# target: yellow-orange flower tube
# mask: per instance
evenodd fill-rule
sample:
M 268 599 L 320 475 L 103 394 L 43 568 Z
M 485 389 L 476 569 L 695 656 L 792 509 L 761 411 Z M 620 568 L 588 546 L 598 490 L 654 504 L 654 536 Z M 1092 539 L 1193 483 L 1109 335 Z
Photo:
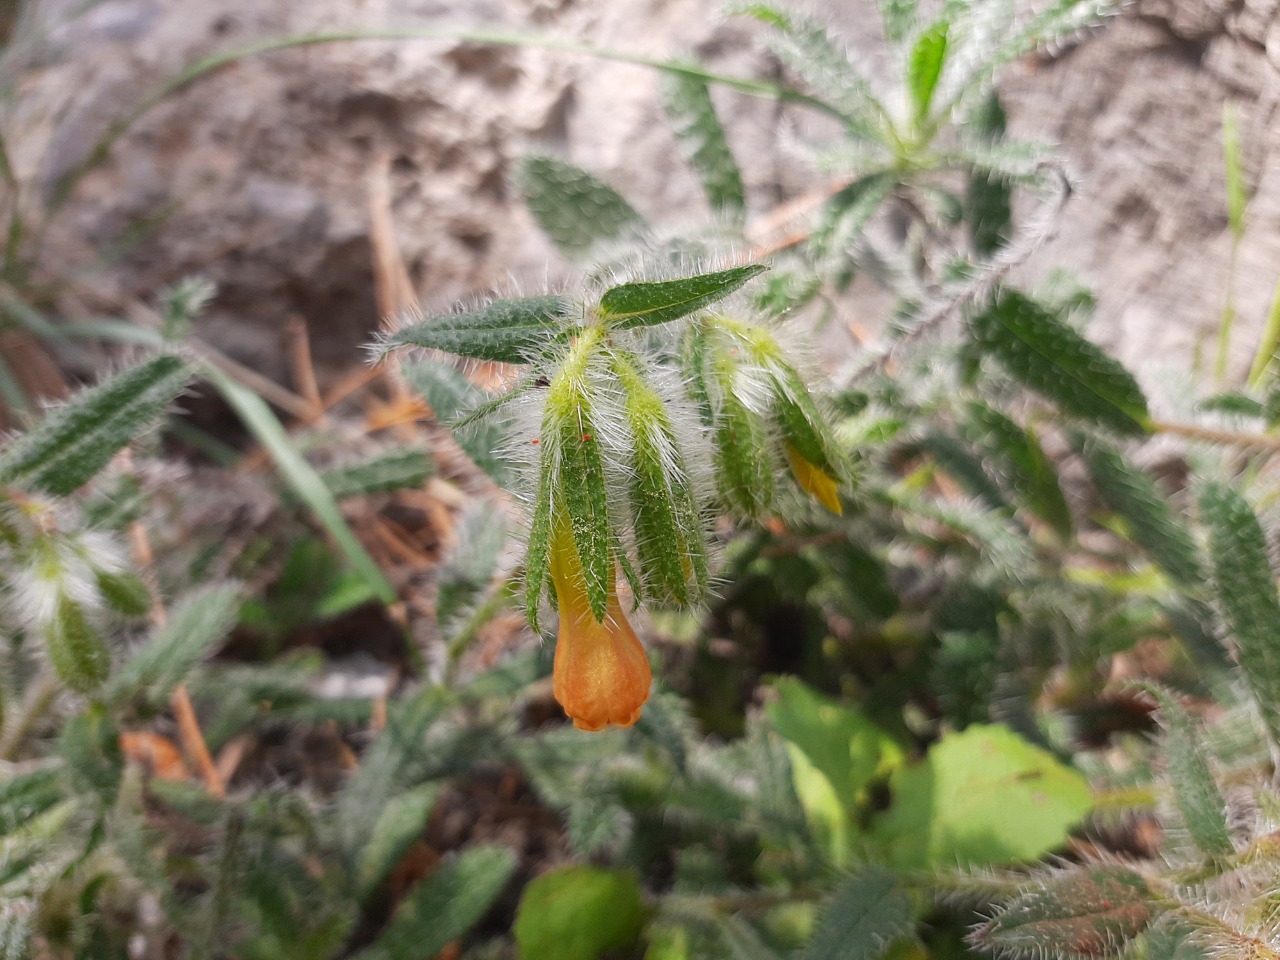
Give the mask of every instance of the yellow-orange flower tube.
M 597 621 L 590 608 L 578 554 L 567 517 L 554 522 L 550 558 L 550 570 L 557 598 L 560 618 L 553 674 L 554 696 L 579 730 L 598 731 L 610 725 L 629 727 L 639 719 L 642 707 L 648 699 L 652 680 L 651 670 L 642 644 L 628 622 L 614 589 L 609 592 L 604 622 Z
M 792 445 L 787 443 L 786 450 L 793 474 L 799 486 L 830 511 L 838 515 L 843 512 L 835 479 L 813 463 L 802 456 Z

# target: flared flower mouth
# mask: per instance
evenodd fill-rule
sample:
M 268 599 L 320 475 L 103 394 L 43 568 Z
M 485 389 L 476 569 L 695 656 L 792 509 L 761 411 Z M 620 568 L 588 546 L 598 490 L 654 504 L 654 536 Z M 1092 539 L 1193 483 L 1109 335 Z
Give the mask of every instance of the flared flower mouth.
M 789 442 L 785 448 L 792 471 L 798 485 L 834 514 L 842 515 L 843 511 L 839 498 L 836 480 L 819 467 L 802 456 Z
M 648 700 L 652 679 L 651 670 L 644 648 L 625 616 L 615 589 L 609 590 L 604 621 L 598 621 L 591 610 L 579 556 L 568 519 L 562 515 L 554 522 L 549 564 L 560 616 L 553 672 L 553 694 L 578 729 L 597 732 L 611 725 L 628 728 L 639 719 L 642 707 Z

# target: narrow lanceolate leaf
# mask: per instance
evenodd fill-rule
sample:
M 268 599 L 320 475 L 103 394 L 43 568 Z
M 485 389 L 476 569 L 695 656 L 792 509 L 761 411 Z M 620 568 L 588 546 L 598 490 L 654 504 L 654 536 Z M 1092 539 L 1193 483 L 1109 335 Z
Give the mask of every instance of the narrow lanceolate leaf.
M 898 43 L 909 33 L 915 24 L 916 18 L 917 0 L 878 0 L 885 39 L 892 43 Z
M 454 423 L 458 418 L 478 409 L 490 401 L 485 391 L 469 381 L 448 362 L 429 359 L 424 361 L 405 365 L 401 370 L 408 384 L 420 394 L 431 407 L 436 419 L 451 430 L 454 439 L 474 464 L 500 484 L 510 478 L 512 464 L 498 452 L 504 447 L 509 434 L 498 420 L 478 420 L 461 426 Z M 497 399 L 512 397 L 514 390 Z
M 681 343 L 681 368 L 685 381 L 686 391 L 697 408 L 700 418 L 705 426 L 713 426 L 714 416 L 709 387 L 709 361 L 707 336 L 701 325 L 691 325 Z
M 601 317 L 609 326 L 620 330 L 665 323 L 688 315 L 724 298 L 768 268 L 762 264 L 749 264 L 718 272 L 666 281 L 628 283 L 610 289 L 601 297 L 599 309 Z
M 70 597 L 61 595 L 55 613 L 47 626 L 45 636 L 50 660 L 59 678 L 72 689 L 88 693 L 98 687 L 107 676 L 110 660 L 105 643 L 89 623 L 82 607 Z
M 819 99 L 841 116 L 849 133 L 862 140 L 879 141 L 885 110 L 873 94 L 871 86 L 852 64 L 844 46 L 834 38 L 820 22 L 776 9 L 772 11 L 765 5 L 755 5 L 748 11 L 759 17 L 758 11 L 776 13 L 770 20 L 778 29 L 779 33 L 767 39 L 770 49 L 789 70 Z
M 707 578 L 702 527 L 688 481 L 684 458 L 679 448 L 665 406 L 634 365 L 621 356 L 616 358 L 615 369 L 626 398 L 627 415 L 633 439 L 631 502 L 637 552 L 642 577 L 649 592 L 664 601 L 686 606 L 699 600 Z
M 665 105 L 679 138 L 688 150 L 690 162 L 699 175 L 711 207 L 740 221 L 745 209 L 744 190 L 740 171 L 717 113 L 706 81 L 700 77 L 684 74 L 668 74 L 665 81 Z
M 231 582 L 202 586 L 182 596 L 172 609 L 165 624 L 156 628 L 151 637 L 130 656 L 113 678 L 110 688 L 114 699 L 144 695 L 153 703 L 162 703 L 171 691 L 199 661 L 225 639 L 236 622 L 241 602 L 241 586 Z
M 763 423 L 731 391 L 727 390 L 721 400 L 715 431 L 715 456 L 716 476 L 720 492 L 729 510 L 747 519 L 757 519 L 767 513 L 773 503 L 774 473 Z
M 441 790 L 439 783 L 426 783 L 397 794 L 389 799 L 374 823 L 367 842 L 358 854 L 357 879 L 361 899 L 366 898 L 375 891 L 395 865 L 399 863 L 415 840 L 421 836 Z
M 1204 576 L 1195 544 L 1188 530 L 1176 519 L 1163 494 L 1148 476 L 1128 463 L 1120 453 L 1104 442 L 1094 439 L 1082 445 L 1081 452 L 1087 463 L 1096 488 L 1108 507 L 1126 521 L 1131 537 L 1158 566 L 1174 580 L 1189 587 L 1201 583 Z
M 970 418 L 967 431 L 976 443 L 983 448 L 1000 471 L 1006 472 L 1012 486 L 1027 507 L 1064 539 L 1072 536 L 1073 518 L 1059 482 L 1057 469 L 1044 451 L 1035 435 L 1002 413 L 984 404 L 973 404 L 970 408 Z
M 989 256 L 1005 245 L 1012 236 L 1012 191 L 1008 179 L 996 172 L 986 169 L 976 169 L 969 174 L 966 204 L 970 238 L 975 251 L 982 256 Z M 1005 138 L 1006 114 L 998 94 L 993 89 L 971 122 L 978 137 L 988 143 L 997 143 Z
M 531 212 L 541 227 L 558 247 L 570 255 L 582 254 L 597 244 L 644 232 L 644 222 L 638 213 L 617 191 L 589 173 L 561 159 L 548 156 L 534 155 L 523 158 L 517 169 L 516 179 Z
M 1012 512 L 1011 506 L 999 486 L 986 471 L 982 459 L 953 437 L 939 432 L 931 432 L 922 438 L 921 445 L 941 470 L 962 486 L 968 494 L 975 497 L 991 510 Z
M 515 866 L 513 856 L 503 848 L 491 846 L 472 848 L 438 866 L 403 899 L 382 935 L 374 944 L 355 955 L 360 960 L 392 960 L 405 957 L 432 957 L 469 930 L 486 913 L 503 889 Z
M 1120 955 L 1125 944 L 1143 931 L 1153 917 L 1152 898 L 1142 878 L 1132 871 L 1118 866 L 1076 866 L 1049 876 L 1039 886 L 1000 907 L 994 916 L 971 935 L 972 942 L 980 948 L 1013 957 L 1101 958 Z
M 1149 431 L 1150 418 L 1146 401 L 1134 378 L 1124 367 L 1024 293 L 1005 288 L 988 308 L 971 319 L 970 332 L 978 346 L 997 357 L 1009 373 L 1029 388 L 1047 397 L 1068 413 L 1093 421 L 1122 433 L 1142 435 Z
M 556 336 L 566 328 L 573 309 L 572 301 L 566 297 L 555 295 L 542 296 L 495 301 L 479 309 L 427 318 L 419 318 L 389 335 L 380 346 L 383 353 L 407 345 L 440 350 L 468 358 L 517 364 L 532 362 Z
M 136 575 L 95 570 L 95 578 L 99 593 L 110 608 L 127 616 L 140 616 L 148 612 L 151 606 L 151 597 L 146 584 Z
M 893 873 L 881 867 L 871 867 L 844 882 L 826 907 L 809 944 L 799 955 L 799 960 L 877 960 L 893 942 L 912 932 L 916 926 L 911 900 L 897 884 Z
M 879 173 L 861 177 L 842 189 L 829 199 L 823 208 L 821 221 L 811 237 L 810 243 L 818 250 L 831 254 L 839 253 L 860 234 L 891 193 L 896 182 L 892 174 Z
M 422 486 L 433 471 L 432 461 L 423 449 L 401 448 L 384 452 L 361 462 L 325 471 L 321 476 L 333 495 L 338 500 L 403 489 L 410 489 Z
M 1225 801 L 1212 774 L 1201 744 L 1202 736 L 1183 707 L 1166 690 L 1148 685 L 1147 690 L 1157 699 L 1165 732 L 1165 748 L 1168 777 L 1173 789 L 1175 803 L 1182 818 L 1184 827 L 1195 845 L 1206 857 L 1216 860 L 1227 857 L 1235 851 L 1228 829 Z
M 775 415 L 785 440 L 798 454 L 833 478 L 839 478 L 845 475 L 843 458 L 839 456 L 827 422 L 798 372 L 787 363 L 780 361 L 771 366 L 770 378 L 774 393 Z
M 158 422 L 190 377 L 189 367 L 179 357 L 165 354 L 150 359 L 72 397 L 66 404 L 53 410 L 36 427 L 10 443 L 0 457 L 0 482 L 18 483 L 56 495 L 68 495 L 92 478 L 120 449 Z
M 524 586 L 526 619 L 535 634 L 540 633 L 539 620 L 539 611 L 549 572 L 549 546 L 550 542 L 554 471 L 549 461 L 553 455 L 550 449 L 544 448 L 540 457 L 538 486 L 529 531 L 529 545 L 525 563 Z
M 1254 512 L 1241 494 L 1225 484 L 1215 483 L 1206 486 L 1200 498 L 1201 517 L 1209 532 L 1210 552 L 1217 600 L 1239 662 L 1269 728 L 1274 742 L 1280 743 L 1280 628 L 1280 608 L 1264 532 Z
M 615 585 L 614 557 L 611 548 L 607 490 L 602 450 L 585 402 L 576 417 L 564 417 L 557 425 L 560 429 L 558 440 L 560 461 L 558 481 L 579 555 L 588 599 L 594 616 L 602 623 L 605 619 L 608 596 Z
M 919 37 L 909 56 L 907 67 L 907 85 L 912 97 L 915 121 L 918 125 L 928 117 L 934 94 L 944 66 L 948 47 L 949 23 L 944 19 L 934 24 Z

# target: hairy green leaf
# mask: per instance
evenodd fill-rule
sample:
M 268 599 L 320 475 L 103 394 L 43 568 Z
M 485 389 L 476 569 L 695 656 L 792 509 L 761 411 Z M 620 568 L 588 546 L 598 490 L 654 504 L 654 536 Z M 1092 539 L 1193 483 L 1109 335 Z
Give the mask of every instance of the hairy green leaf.
M 644 221 L 631 205 L 615 190 L 591 174 L 562 159 L 543 155 L 531 155 L 521 159 L 516 172 L 516 181 L 533 216 L 556 245 L 570 255 L 581 255 L 597 244 L 644 232 Z
M 594 616 L 600 623 L 605 621 L 608 596 L 615 587 L 615 563 L 610 534 L 609 499 L 600 439 L 596 435 L 585 404 L 577 417 L 563 419 L 559 424 L 561 435 L 558 442 L 560 458 L 558 481 L 581 564 L 587 597 Z
M 690 162 L 699 175 L 711 207 L 740 221 L 745 213 L 744 190 L 740 171 L 711 98 L 707 81 L 699 76 L 669 73 L 664 84 L 666 110 L 676 129 L 677 135 L 689 152 Z
M 165 624 L 156 628 L 146 642 L 129 657 L 111 680 L 111 698 L 117 700 L 142 694 L 153 704 L 163 703 L 173 688 L 183 680 L 188 671 L 226 637 L 236 622 L 242 595 L 241 585 L 233 582 L 201 586 L 182 596 L 172 608 Z
M 1087 463 L 1096 488 L 1107 506 L 1126 521 L 1133 539 L 1155 563 L 1174 580 L 1186 587 L 1203 583 L 1204 576 L 1195 544 L 1188 530 L 1176 519 L 1163 494 L 1148 476 L 1128 463 L 1122 455 L 1103 440 L 1093 438 L 1081 446 L 1081 453 Z
M 1216 597 L 1245 678 L 1258 702 L 1274 743 L 1280 743 L 1280 630 L 1280 608 L 1265 535 L 1256 515 L 1241 493 L 1223 483 L 1210 483 L 1202 492 L 1199 502 L 1202 519 L 1209 532 L 1210 553 Z
M 1146 689 L 1157 699 L 1165 735 L 1164 743 L 1168 778 L 1173 789 L 1175 803 L 1193 843 L 1205 856 L 1214 859 L 1225 858 L 1234 852 L 1226 818 L 1226 804 L 1210 769 L 1201 742 L 1202 736 L 1185 710 L 1170 693 L 1154 685 L 1146 685 Z
M 488 401 L 488 395 L 447 362 L 429 359 L 403 366 L 402 371 L 407 383 L 422 396 L 431 407 L 436 419 L 451 430 L 454 440 L 473 463 L 501 485 L 511 481 L 512 464 L 499 452 L 509 439 L 502 423 L 494 419 L 487 419 L 463 425 L 455 425 L 451 422 L 469 411 L 476 410 Z
M 745 518 L 755 519 L 764 515 L 772 506 L 774 489 L 774 474 L 773 463 L 768 451 L 764 428 L 758 417 L 731 391 L 726 391 L 721 400 L 714 437 L 716 477 L 720 493 L 729 509 Z
M 80 692 L 89 692 L 97 688 L 107 677 L 110 659 L 105 642 L 89 622 L 82 606 L 65 593 L 58 597 L 56 609 L 45 630 L 45 638 L 50 660 L 59 678 L 68 686 Z
M 513 855 L 503 847 L 482 846 L 469 849 L 439 865 L 409 893 L 401 903 L 382 934 L 374 944 L 355 955 L 360 960 L 398 960 L 405 957 L 432 957 L 454 940 L 466 933 L 485 913 L 503 890 L 515 866 Z
M 884 35 L 887 41 L 894 44 L 901 42 L 911 31 L 916 21 L 918 0 L 878 0 Z
M 320 476 L 335 498 L 339 500 L 398 490 L 421 487 L 434 470 L 433 462 L 424 450 L 411 448 L 399 448 L 380 453 L 361 462 L 324 471 Z
M 985 404 L 975 403 L 970 406 L 966 431 L 1007 476 L 1013 489 L 1028 507 L 1064 539 L 1071 537 L 1074 525 L 1070 509 L 1059 482 L 1057 468 L 1045 453 L 1036 436 L 1001 412 Z
M 190 369 L 180 357 L 166 354 L 149 359 L 73 396 L 67 403 L 51 411 L 36 427 L 9 443 L 0 455 L 0 482 L 18 483 L 56 495 L 69 495 L 98 473 L 120 449 L 158 422 L 190 377 Z
M 878 960 L 893 942 L 911 933 L 915 926 L 914 910 L 910 899 L 898 885 L 892 872 L 881 867 L 869 867 L 843 882 L 825 908 L 810 942 L 799 955 L 798 960 Z
M 1142 435 L 1149 431 L 1150 418 L 1145 398 L 1131 374 L 1120 364 L 1025 294 L 1005 287 L 985 310 L 973 317 L 969 328 L 977 345 L 995 355 L 1017 380 L 1056 403 L 1065 411 L 1123 433 Z
M 667 281 L 635 282 L 614 287 L 605 292 L 600 301 L 600 316 L 610 326 L 621 330 L 664 323 L 686 316 L 722 299 L 768 268 L 762 264 L 749 264 L 722 271 Z
M 974 249 L 980 256 L 990 256 L 1007 244 L 1012 235 L 1012 192 L 1009 180 L 998 172 L 987 169 L 979 169 L 969 173 L 966 208 L 970 239 Z M 1006 114 L 997 92 L 992 90 L 972 120 L 975 134 L 982 140 L 989 143 L 1003 141 L 1006 125 Z
M 110 572 L 96 569 L 94 573 L 98 590 L 104 601 L 114 610 L 127 616 L 140 616 L 146 614 L 151 606 L 151 597 L 146 583 L 135 574 Z
M 538 485 L 529 530 L 529 545 L 525 560 L 524 583 L 524 605 L 526 618 L 535 635 L 540 633 L 539 612 L 550 569 L 550 540 L 552 532 L 552 515 L 554 491 L 554 472 L 550 463 L 551 453 L 545 448 L 540 455 Z
M 406 853 L 415 840 L 422 836 L 441 789 L 438 783 L 426 783 L 391 797 L 378 815 L 366 844 L 358 853 L 358 882 L 361 898 L 365 899 L 372 894 Z
M 496 300 L 486 306 L 468 311 L 418 319 L 388 335 L 381 345 L 382 354 L 399 347 L 414 346 L 440 350 L 468 358 L 516 364 L 528 363 L 536 359 L 559 333 L 567 329 L 574 305 L 569 298 L 557 294 L 516 299 Z
M 994 916 L 975 931 L 970 940 L 979 947 L 1015 957 L 1037 958 L 1051 956 L 1082 960 L 1119 955 L 1123 946 L 1144 930 L 1153 917 L 1152 897 L 1140 875 L 1126 868 L 1108 865 L 1079 865 L 1047 875 L 1036 887 L 998 908 Z

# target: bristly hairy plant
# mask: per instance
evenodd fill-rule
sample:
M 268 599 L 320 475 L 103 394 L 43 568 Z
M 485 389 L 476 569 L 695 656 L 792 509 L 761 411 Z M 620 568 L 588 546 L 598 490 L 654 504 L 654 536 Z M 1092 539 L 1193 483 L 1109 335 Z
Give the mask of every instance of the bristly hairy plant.
M 429 584 L 389 580 L 352 530 L 342 505 L 423 484 L 435 467 L 423 448 L 399 445 L 352 462 L 320 428 L 291 435 L 262 394 L 233 379 L 191 332 L 211 287 L 184 282 L 163 298 L 157 331 L 119 323 L 92 328 L 151 353 L 49 412 L 0 450 L 0 580 L 6 592 L 0 727 L 0 957 L 486 958 L 700 960 L 938 960 L 984 952 L 1033 957 L 1270 957 L 1276 952 L 1274 755 L 1280 741 L 1276 591 L 1269 539 L 1279 398 L 1263 377 L 1205 400 L 1194 423 L 1162 421 L 1135 377 L 1086 335 L 1092 298 L 1058 278 L 1021 290 L 1009 278 L 1046 234 L 1042 223 L 1015 222 L 1015 190 L 1065 200 L 1061 173 L 1044 147 L 1010 142 L 996 82 L 1003 65 L 1091 28 L 1111 5 L 1077 0 L 879 0 L 892 70 L 869 75 L 824 24 L 773 4 L 746 4 L 783 76 L 777 83 L 715 75 L 691 60 L 659 62 L 672 129 L 707 196 L 711 227 L 695 236 L 670 236 L 611 185 L 560 157 L 527 156 L 513 178 L 538 223 L 585 277 L 563 289 L 406 317 L 375 349 L 431 352 L 398 370 L 485 475 L 524 502 L 528 520 L 522 564 L 505 562 L 506 519 L 488 503 L 461 513 Z M 222 394 L 279 470 L 289 532 L 157 558 L 145 578 L 130 572 L 152 518 L 132 471 L 171 401 L 197 377 Z M 718 111 L 733 90 L 834 119 L 834 138 L 811 144 L 815 202 L 766 236 Z M 275 654 L 319 622 L 405 599 L 426 610 L 404 683 L 376 696 L 326 693 L 320 652 Z M 858 282 L 886 286 L 896 305 L 831 381 L 801 345 L 811 321 L 842 311 Z M 344 770 L 322 784 L 274 767 L 226 785 L 214 760 L 297 731 L 332 744 Z M 557 618 L 555 651 L 533 644 L 478 670 L 474 648 L 523 583 L 523 614 L 536 634 Z M 509 389 L 491 395 L 468 379 L 471 364 L 510 366 Z M 234 633 L 238 647 L 262 639 L 261 662 L 209 656 Z M 44 335 L 77 336 L 6 300 L 5 311 Z M 166 88 L 173 90 L 239 55 L 197 63 Z M 264 41 L 257 52 L 354 34 Z M 19 282 L 22 256 L 8 250 L 4 279 Z M 1146 445 L 1159 432 L 1188 442 Z

